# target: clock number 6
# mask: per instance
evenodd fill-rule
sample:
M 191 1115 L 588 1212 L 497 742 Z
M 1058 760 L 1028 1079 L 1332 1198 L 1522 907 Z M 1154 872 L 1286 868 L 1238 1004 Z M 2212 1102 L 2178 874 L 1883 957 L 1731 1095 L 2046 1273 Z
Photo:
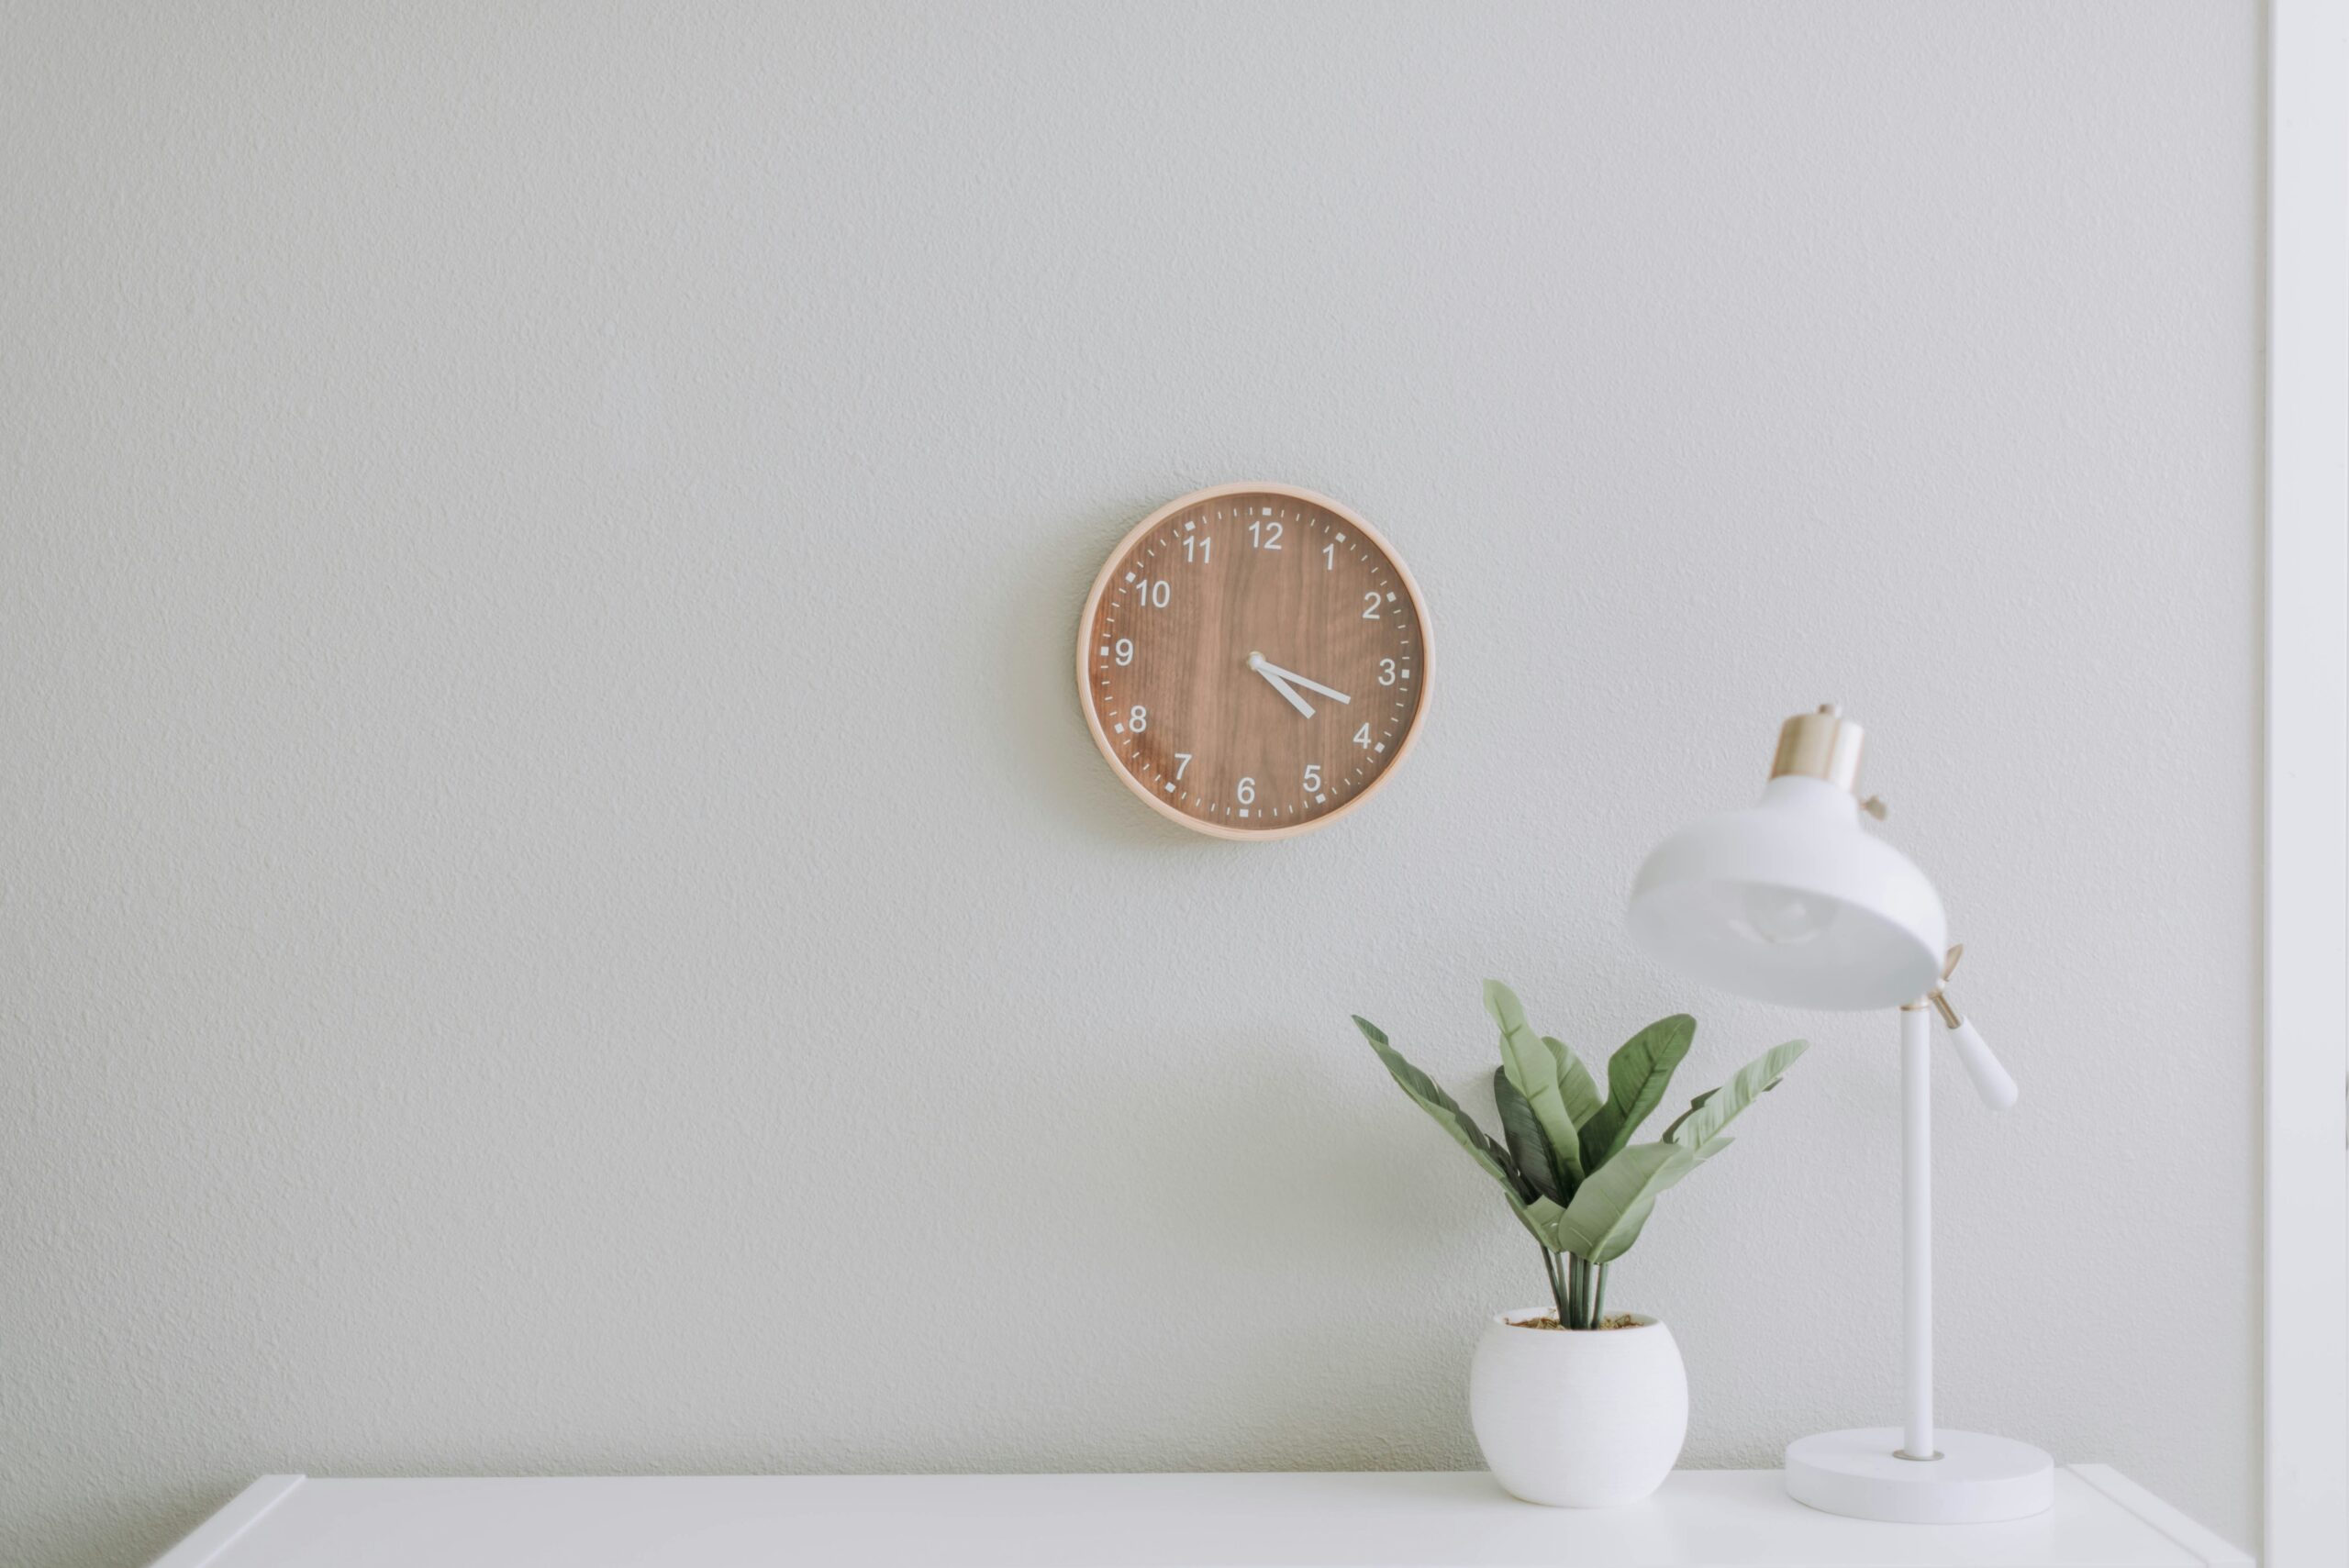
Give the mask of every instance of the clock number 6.
M 1240 805 L 1246 806 L 1252 805 L 1256 797 L 1255 782 L 1252 777 L 1242 777 L 1239 782 L 1237 787 L 1237 798 Z

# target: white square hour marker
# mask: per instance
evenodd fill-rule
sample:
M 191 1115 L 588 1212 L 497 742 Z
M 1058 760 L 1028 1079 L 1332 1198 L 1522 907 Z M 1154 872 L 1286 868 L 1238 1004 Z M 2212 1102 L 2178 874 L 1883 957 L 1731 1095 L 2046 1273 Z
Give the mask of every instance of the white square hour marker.
M 1195 529 L 1197 525 L 1196 519 L 1186 521 L 1185 526 L 1186 531 L 1190 531 Z
M 1397 596 L 1394 592 L 1390 591 L 1386 594 L 1386 598 L 1387 602 L 1394 602 Z
M 1174 793 L 1175 786 L 1172 782 L 1164 784 L 1163 788 L 1166 793 Z
M 1133 583 L 1136 579 L 1136 573 L 1130 572 L 1125 575 L 1124 581 L 1128 584 Z
M 1114 726 L 1114 729 L 1116 733 L 1121 734 L 1125 733 L 1125 728 L 1124 724 L 1120 722 Z
M 1319 804 L 1326 803 L 1326 794 L 1321 794 L 1315 796 L 1315 803 Z
M 1100 656 L 1107 657 L 1109 653 L 1109 648 L 1105 645 L 1099 651 Z
M 1238 814 L 1240 817 L 1245 818 L 1250 816 L 1250 812 L 1248 808 L 1243 807 L 1239 809 Z
M 1346 538 L 1344 531 L 1338 531 L 1335 535 L 1337 541 L 1343 541 Z
M 1386 748 L 1383 742 L 1377 742 L 1375 747 L 1375 751 L 1383 753 Z

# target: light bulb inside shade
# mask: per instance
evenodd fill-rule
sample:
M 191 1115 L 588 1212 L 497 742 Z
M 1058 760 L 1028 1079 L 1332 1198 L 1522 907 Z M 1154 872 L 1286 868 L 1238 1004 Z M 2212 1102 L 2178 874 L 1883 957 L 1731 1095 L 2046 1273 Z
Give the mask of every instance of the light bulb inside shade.
M 1798 946 L 1817 940 L 1833 921 L 1838 906 L 1834 901 L 1813 898 L 1783 887 L 1758 884 L 1746 887 L 1739 896 L 1737 912 L 1729 923 L 1739 935 L 1759 944 L 1775 947 Z

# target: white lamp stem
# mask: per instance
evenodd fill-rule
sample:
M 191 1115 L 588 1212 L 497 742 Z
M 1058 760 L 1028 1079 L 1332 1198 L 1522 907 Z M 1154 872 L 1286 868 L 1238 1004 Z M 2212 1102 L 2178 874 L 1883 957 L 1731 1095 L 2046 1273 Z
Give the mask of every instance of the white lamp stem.
M 1902 1458 L 1927 1461 L 1937 1458 L 1933 1414 L 1931 1152 L 1931 1011 L 1920 1004 L 1900 1010 L 1903 1118 L 1904 1402 L 1905 1409 Z

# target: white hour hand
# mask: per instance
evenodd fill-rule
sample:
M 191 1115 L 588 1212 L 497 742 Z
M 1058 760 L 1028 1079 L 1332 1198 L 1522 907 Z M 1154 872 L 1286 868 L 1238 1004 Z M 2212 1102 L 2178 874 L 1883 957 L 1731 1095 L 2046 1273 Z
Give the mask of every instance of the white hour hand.
M 1350 704 L 1351 698 L 1346 695 L 1321 684 L 1262 660 L 1260 656 L 1252 656 L 1252 666 L 1271 678 L 1293 684 L 1324 695 L 1341 704 Z
M 1315 714 L 1312 706 L 1303 698 L 1262 659 L 1261 654 L 1251 654 L 1249 667 L 1263 675 L 1271 685 L 1303 716 L 1309 718 Z

